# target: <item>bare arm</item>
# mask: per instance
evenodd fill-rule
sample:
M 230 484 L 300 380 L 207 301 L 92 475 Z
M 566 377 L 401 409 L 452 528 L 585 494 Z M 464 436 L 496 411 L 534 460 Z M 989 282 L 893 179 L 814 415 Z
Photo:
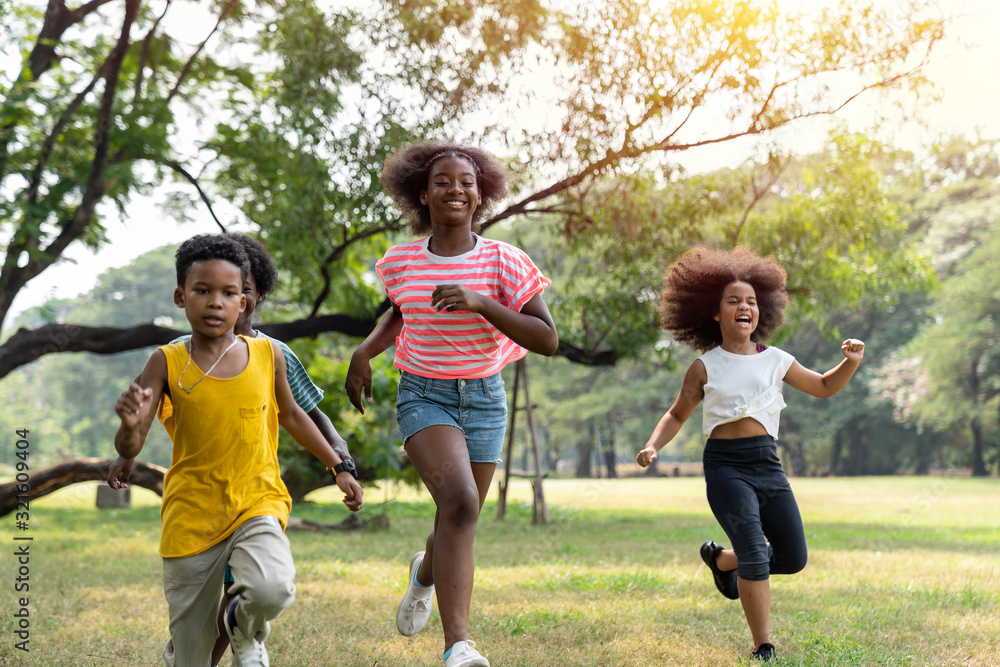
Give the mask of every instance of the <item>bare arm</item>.
M 530 351 L 547 356 L 552 356 L 558 348 L 558 334 L 555 326 L 541 292 L 535 294 L 523 307 L 519 313 L 484 295 L 459 285 L 438 285 L 432 296 L 432 307 L 450 312 L 463 310 L 478 313 L 514 342 Z
M 345 387 L 350 402 L 364 415 L 364 403 L 362 398 L 366 398 L 369 404 L 372 400 L 372 379 L 370 360 L 383 352 L 394 343 L 403 326 L 403 318 L 401 312 L 396 304 L 392 304 L 392 308 L 381 318 L 374 329 L 352 355 L 345 383 Z
M 115 405 L 115 411 L 121 419 L 121 424 L 116 432 L 114 440 L 115 448 L 122 457 L 127 459 L 134 458 L 140 453 L 166 386 L 167 369 L 165 356 L 162 351 L 156 350 L 150 357 L 142 373 L 119 398 Z
M 796 361 L 791 366 L 784 377 L 784 381 L 790 386 L 798 390 L 818 398 L 825 398 L 831 396 L 841 390 L 851 378 L 862 360 L 864 352 L 864 342 L 854 339 L 847 339 L 842 343 L 841 350 L 846 357 L 836 366 L 822 375 L 804 367 Z
M 662 416 L 645 446 L 638 454 L 636 458 L 640 466 L 645 467 L 649 465 L 657 459 L 659 450 L 671 441 L 704 397 L 704 386 L 707 381 L 707 371 L 701 359 L 696 359 L 686 373 L 682 386 L 675 401 L 669 410 Z
M 305 414 L 313 421 L 313 422 L 334 451 L 340 456 L 341 460 L 352 459 L 346 441 L 337 431 L 329 417 L 317 406 Z
M 276 341 L 270 341 L 274 352 L 274 374 L 275 394 L 279 412 L 279 424 L 301 445 L 311 453 L 327 467 L 331 469 L 341 462 L 342 458 L 334 450 L 313 421 L 295 401 L 287 380 L 287 373 L 283 354 Z M 345 494 L 344 502 L 351 511 L 358 511 L 362 505 L 362 491 L 357 482 L 349 472 L 345 471 L 336 475 L 335 479 L 338 486 Z

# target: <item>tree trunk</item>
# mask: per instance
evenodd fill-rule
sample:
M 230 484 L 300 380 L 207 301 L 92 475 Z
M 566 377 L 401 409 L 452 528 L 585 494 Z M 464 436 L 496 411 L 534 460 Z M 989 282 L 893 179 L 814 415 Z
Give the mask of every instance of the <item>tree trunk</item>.
M 835 433 L 833 445 L 831 449 L 830 466 L 830 471 L 835 474 L 839 475 L 843 474 L 843 464 L 842 457 L 844 434 L 845 429 L 841 428 Z
M 844 474 L 850 476 L 859 476 L 869 473 L 868 458 L 868 442 L 867 433 L 849 427 L 847 436 L 848 438 L 847 446 L 848 454 L 844 469 Z
M 601 462 L 603 447 L 603 441 L 602 432 L 599 424 L 595 422 L 592 426 L 592 447 L 591 451 L 593 456 L 592 467 L 593 472 L 592 476 L 599 479 L 603 476 L 602 471 L 602 462 Z
M 576 476 L 579 478 L 588 478 L 592 477 L 592 467 L 591 463 L 592 459 L 593 443 L 592 438 L 587 437 L 579 444 L 578 448 L 579 458 Z
M 109 469 L 115 459 L 86 458 L 67 461 L 51 467 L 31 473 L 26 494 L 16 481 L 0 485 L 0 517 L 17 509 L 19 499 L 23 502 L 37 499 L 70 485 L 82 482 L 107 479 Z M 129 484 L 146 488 L 162 496 L 163 490 L 163 479 L 167 469 L 151 464 L 136 461 Z
M 614 432 L 613 427 L 609 425 L 607 428 L 607 439 L 606 446 L 604 450 L 604 460 L 607 472 L 607 477 L 613 479 L 618 477 L 616 467 L 616 458 L 614 442 Z
M 987 471 L 984 458 L 982 428 L 978 419 L 974 418 L 970 424 L 970 428 L 972 432 L 973 445 L 972 458 L 972 476 L 987 476 Z
M 784 469 L 789 476 L 796 475 L 804 475 L 807 469 L 804 447 L 801 441 L 794 444 L 784 439 L 780 441 L 785 455 Z

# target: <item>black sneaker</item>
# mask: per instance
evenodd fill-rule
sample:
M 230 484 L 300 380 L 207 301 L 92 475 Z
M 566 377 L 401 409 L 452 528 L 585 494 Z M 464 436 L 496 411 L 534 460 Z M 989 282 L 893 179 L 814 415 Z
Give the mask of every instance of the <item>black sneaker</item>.
M 763 662 L 777 661 L 776 651 L 775 647 L 769 643 L 762 643 L 756 650 L 752 651 L 752 660 Z
M 700 553 L 703 560 L 713 573 L 715 584 L 717 588 L 726 598 L 734 600 L 739 599 L 739 595 L 736 570 L 725 572 L 720 570 L 717 565 L 716 560 L 723 547 L 710 539 L 701 546 Z

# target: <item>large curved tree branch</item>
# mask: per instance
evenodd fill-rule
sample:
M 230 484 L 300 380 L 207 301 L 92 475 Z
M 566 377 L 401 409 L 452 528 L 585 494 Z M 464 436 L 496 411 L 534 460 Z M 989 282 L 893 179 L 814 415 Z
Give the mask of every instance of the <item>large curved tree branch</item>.
M 33 330 L 21 328 L 0 347 L 0 379 L 17 368 L 48 354 L 68 352 L 89 352 L 99 354 L 113 354 L 167 343 L 186 332 L 150 324 L 143 324 L 127 328 L 87 326 L 51 323 Z M 377 316 L 360 318 L 339 314 L 334 314 L 283 323 L 261 325 L 260 330 L 280 340 L 287 341 L 329 332 L 336 332 L 359 337 L 367 336 L 377 323 Z
M 82 482 L 106 480 L 110 466 L 115 459 L 86 458 L 70 460 L 32 473 L 28 493 L 21 493 L 16 481 L 0 485 L 0 516 L 4 516 L 18 508 L 18 502 L 30 502 L 70 485 Z M 136 461 L 129 484 L 149 489 L 161 496 L 163 492 L 163 480 L 167 469 L 151 464 Z
M 110 327 L 97 327 L 53 323 L 31 330 L 21 328 L 0 347 L 0 378 L 6 377 L 14 370 L 48 354 L 71 352 L 89 352 L 97 354 L 113 354 L 167 343 L 186 332 L 150 324 L 144 324 L 126 328 Z M 285 342 L 326 333 L 340 333 L 360 338 L 367 336 L 373 329 L 387 304 L 383 303 L 381 309 L 370 317 L 360 318 L 342 314 L 334 314 L 307 318 L 290 322 L 265 324 L 258 327 L 262 332 Z M 588 365 L 606 365 L 615 363 L 617 356 L 614 351 L 595 352 L 581 349 L 562 340 L 557 353 L 575 362 Z
M 673 143 L 677 133 L 710 95 L 707 85 L 695 96 L 680 123 L 659 140 L 640 145 L 632 142 L 633 137 L 646 121 L 650 122 L 658 116 L 654 107 L 662 106 L 662 102 L 652 102 L 651 107 L 636 124 L 627 126 L 625 138 L 620 149 L 609 149 L 602 158 L 584 166 L 572 174 L 543 189 L 531 194 L 508 207 L 483 224 L 484 229 L 500 221 L 514 216 L 533 212 L 537 203 L 563 192 L 628 160 L 632 160 L 653 153 L 672 153 L 728 142 L 776 130 L 794 121 L 834 115 L 862 95 L 870 91 L 895 85 L 914 76 L 926 63 L 937 39 L 931 39 L 927 45 L 926 51 L 918 64 L 911 68 L 863 85 L 840 101 L 819 109 L 803 110 L 784 116 L 768 117 L 766 112 L 771 106 L 776 92 L 803 77 L 775 83 L 752 115 L 747 127 L 718 136 L 685 143 Z M 810 72 L 817 76 L 824 72 Z

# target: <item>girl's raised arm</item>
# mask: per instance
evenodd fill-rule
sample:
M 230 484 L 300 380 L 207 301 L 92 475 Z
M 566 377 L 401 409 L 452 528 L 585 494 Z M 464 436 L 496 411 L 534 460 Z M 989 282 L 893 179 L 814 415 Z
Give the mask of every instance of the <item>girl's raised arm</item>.
M 865 345 L 863 341 L 855 339 L 846 339 L 840 347 L 845 357 L 837 366 L 822 375 L 804 367 L 796 361 L 792 365 L 786 373 L 784 380 L 788 385 L 798 390 L 818 398 L 825 398 L 831 396 L 841 390 L 854 374 L 863 357 Z

